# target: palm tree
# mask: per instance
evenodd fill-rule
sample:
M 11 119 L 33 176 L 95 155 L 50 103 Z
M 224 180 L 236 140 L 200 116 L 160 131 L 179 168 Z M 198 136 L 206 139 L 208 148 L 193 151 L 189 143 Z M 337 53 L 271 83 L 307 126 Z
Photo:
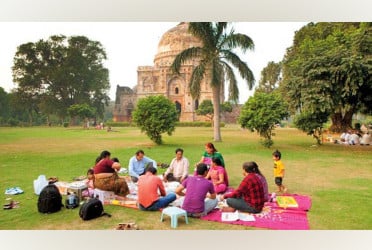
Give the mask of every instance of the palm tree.
M 214 141 L 221 141 L 220 126 L 220 94 L 226 79 L 228 83 L 229 100 L 237 103 L 239 96 L 239 91 L 236 78 L 232 66 L 236 68 L 243 79 L 247 81 L 249 89 L 252 89 L 255 80 L 252 72 L 244 61 L 241 60 L 232 50 L 239 47 L 244 53 L 248 49 L 254 49 L 254 44 L 250 37 L 246 35 L 238 33 L 234 33 L 233 29 L 227 30 L 228 23 L 224 22 L 191 22 L 189 25 L 189 32 L 202 41 L 202 47 L 191 47 L 180 52 L 175 58 L 171 66 L 173 72 L 179 74 L 182 64 L 189 60 L 194 59 L 198 59 L 198 64 L 193 70 L 189 85 L 190 91 L 192 98 L 198 100 L 200 96 L 200 89 L 201 82 L 207 75 L 211 79 L 210 84 L 212 89 L 214 113 Z

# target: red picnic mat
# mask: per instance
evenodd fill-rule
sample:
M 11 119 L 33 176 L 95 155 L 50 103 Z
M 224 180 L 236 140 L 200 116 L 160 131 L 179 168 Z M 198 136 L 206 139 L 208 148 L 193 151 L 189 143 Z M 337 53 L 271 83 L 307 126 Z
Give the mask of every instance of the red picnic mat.
M 295 195 L 287 195 L 295 198 L 299 206 L 296 208 L 280 208 L 276 203 L 272 202 L 267 202 L 264 207 L 261 213 L 257 214 L 252 214 L 254 218 L 254 221 L 244 221 L 240 220 L 230 221 L 222 221 L 222 212 L 218 209 L 213 210 L 212 212 L 205 216 L 201 217 L 202 220 L 214 221 L 217 222 L 247 226 L 265 228 L 271 229 L 288 230 L 306 230 L 310 229 L 309 224 L 307 217 L 307 212 L 311 206 L 311 199 L 307 196 L 299 195 L 293 194 Z

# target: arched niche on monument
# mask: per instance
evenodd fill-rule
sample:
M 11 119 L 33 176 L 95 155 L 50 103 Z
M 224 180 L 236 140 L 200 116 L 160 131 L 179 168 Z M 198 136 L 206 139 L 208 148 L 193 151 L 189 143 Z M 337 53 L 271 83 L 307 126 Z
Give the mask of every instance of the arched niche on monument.
M 175 77 L 171 79 L 170 79 L 168 83 L 168 91 L 170 96 L 177 95 L 185 95 L 185 80 L 180 77 Z
M 182 110 L 182 106 L 180 102 L 176 101 L 175 102 L 176 109 L 179 115 L 181 114 Z

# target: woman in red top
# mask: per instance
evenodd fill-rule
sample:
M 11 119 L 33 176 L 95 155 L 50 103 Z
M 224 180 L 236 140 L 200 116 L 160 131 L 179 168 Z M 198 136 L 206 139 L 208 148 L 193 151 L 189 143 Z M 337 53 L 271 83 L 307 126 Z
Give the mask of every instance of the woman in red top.
M 129 193 L 129 189 L 127 184 L 124 178 L 119 177 L 117 173 L 120 170 L 121 166 L 119 162 L 114 162 L 110 157 L 111 153 L 107 151 L 103 151 L 99 157 L 96 161 L 97 162 L 94 168 L 94 187 L 102 190 L 109 191 L 113 191 L 116 195 L 124 197 Z
M 263 186 L 260 180 L 255 173 L 255 169 L 258 165 L 254 162 L 245 162 L 242 167 L 243 169 L 243 174 L 244 178 L 238 188 L 234 191 L 230 193 L 221 196 L 221 200 L 226 199 L 226 202 L 229 207 L 226 208 L 222 211 L 227 211 L 232 212 L 238 210 L 243 212 L 254 213 L 260 213 L 265 203 L 264 190 Z

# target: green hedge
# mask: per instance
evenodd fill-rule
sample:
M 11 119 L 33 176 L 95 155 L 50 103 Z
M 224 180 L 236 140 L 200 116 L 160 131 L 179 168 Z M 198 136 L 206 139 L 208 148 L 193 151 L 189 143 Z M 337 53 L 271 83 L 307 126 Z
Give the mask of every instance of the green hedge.
M 136 127 L 136 124 L 133 122 L 113 122 L 109 121 L 111 122 L 106 122 L 105 125 L 106 127 L 110 126 L 111 127 Z
M 212 126 L 211 122 L 177 122 L 176 125 L 178 127 L 210 127 Z M 220 125 L 220 127 L 225 127 L 225 123 L 221 122 Z
M 176 125 L 176 127 L 211 127 L 211 123 L 209 122 L 177 122 Z M 109 121 L 111 122 L 106 122 L 105 126 L 116 127 L 136 127 L 136 124 L 133 122 L 113 122 Z M 221 122 L 220 125 L 220 127 L 225 127 L 225 123 Z

